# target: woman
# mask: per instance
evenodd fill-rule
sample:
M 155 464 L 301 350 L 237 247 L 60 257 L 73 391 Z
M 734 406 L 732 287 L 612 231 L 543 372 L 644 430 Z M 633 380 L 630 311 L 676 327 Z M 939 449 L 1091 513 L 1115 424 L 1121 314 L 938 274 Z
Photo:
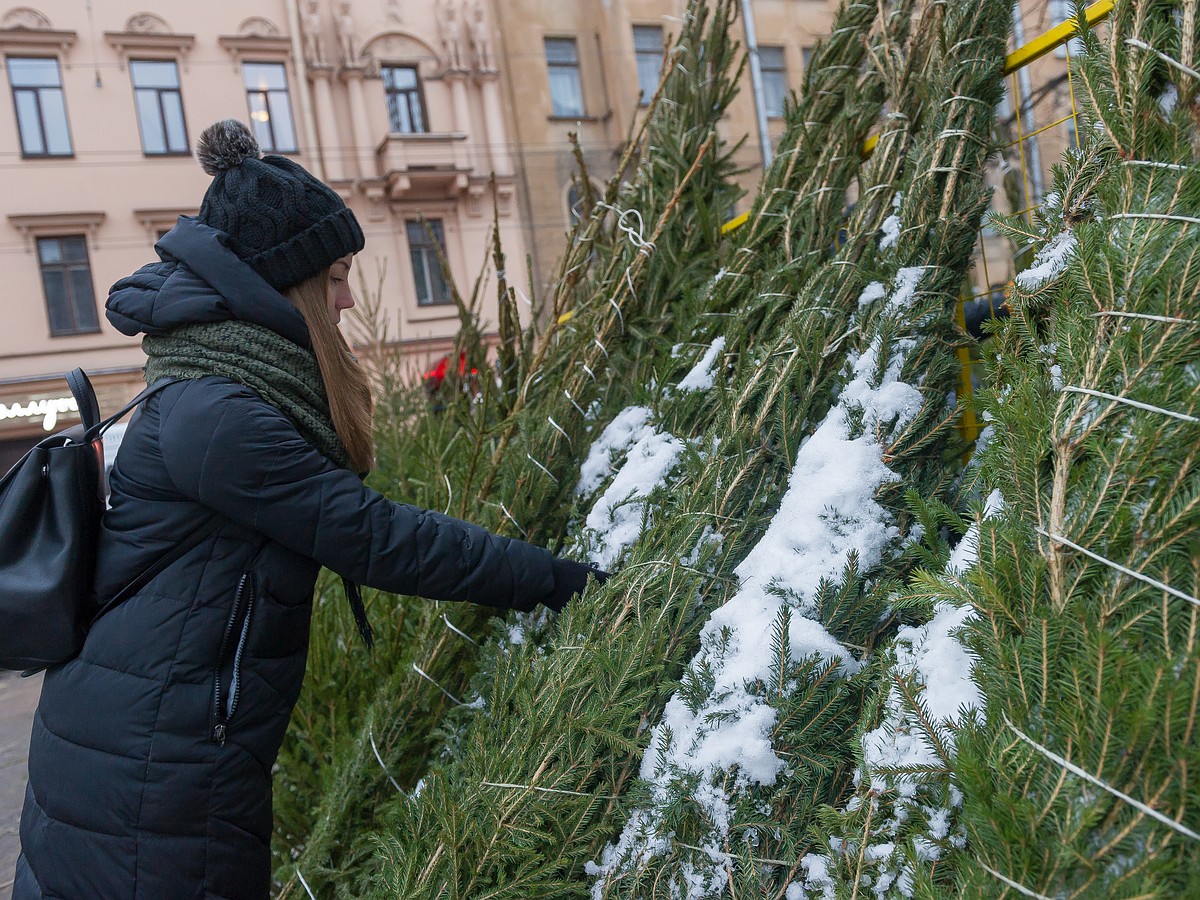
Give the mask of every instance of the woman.
M 540 603 L 559 610 L 595 570 L 445 516 L 391 502 L 360 482 L 372 463 L 370 390 L 336 325 L 342 312 L 354 304 L 347 281 L 354 255 L 365 245 L 361 229 L 338 195 L 286 157 L 260 156 L 248 129 L 229 119 L 202 133 L 196 154 L 213 179 L 197 218 L 185 218 L 156 245 L 162 259 L 114 285 L 107 304 L 109 318 L 122 333 L 145 335 L 147 382 L 178 378 L 146 402 L 125 435 L 111 478 L 111 500 L 99 546 L 95 601 L 101 605 L 191 536 L 193 546 L 96 622 L 78 659 L 47 672 L 33 729 L 14 898 L 78 900 L 264 900 L 268 895 L 272 823 L 270 774 L 304 676 L 314 580 L 323 565 L 349 580 L 400 593 L 526 610 Z

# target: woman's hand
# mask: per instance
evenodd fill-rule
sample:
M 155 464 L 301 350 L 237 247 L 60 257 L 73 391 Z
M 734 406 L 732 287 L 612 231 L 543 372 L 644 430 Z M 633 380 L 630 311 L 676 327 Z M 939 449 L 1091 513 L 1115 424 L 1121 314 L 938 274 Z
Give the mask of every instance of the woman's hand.
M 553 594 L 542 603 L 556 611 L 560 611 L 576 594 L 582 593 L 589 577 L 593 577 L 601 585 L 610 577 L 609 573 L 593 566 L 562 558 L 556 558 L 553 563 L 553 570 L 555 582 Z

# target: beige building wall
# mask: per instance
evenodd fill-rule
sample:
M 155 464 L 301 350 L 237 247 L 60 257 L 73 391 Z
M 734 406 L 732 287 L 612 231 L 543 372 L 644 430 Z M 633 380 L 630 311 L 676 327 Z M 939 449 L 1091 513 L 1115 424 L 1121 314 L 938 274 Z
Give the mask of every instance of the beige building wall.
M 183 214 L 195 214 L 209 181 L 189 151 L 203 127 L 227 116 L 255 124 L 243 75 L 253 63 L 282 64 L 287 103 L 267 115 L 294 159 L 330 182 L 356 212 L 368 239 L 356 263 L 372 292 L 378 285 L 391 336 L 421 365 L 447 352 L 458 324 L 453 303 L 419 304 L 407 222 L 439 219 L 448 260 L 456 282 L 468 291 L 488 257 L 492 210 L 489 176 L 496 172 L 502 239 L 513 259 L 524 259 L 524 230 L 519 224 L 507 121 L 503 113 L 490 0 L 439 0 L 438 4 L 369 0 L 218 0 L 183 2 L 40 0 L 32 7 L 0 4 L 0 171 L 0 273 L 4 281 L 4 327 L 0 329 L 0 468 L 45 432 L 43 409 L 59 410 L 70 396 L 60 375 L 78 365 L 92 374 L 104 409 L 112 410 L 141 387 L 139 342 L 115 332 L 102 313 L 110 284 L 156 258 L 152 243 Z M 148 153 L 143 144 L 129 61 L 175 61 L 188 142 L 181 153 Z M 32 156 L 20 133 L 16 105 L 34 94 L 52 106 L 54 98 L 27 87 L 28 69 L 14 72 L 10 61 L 32 58 L 56 61 L 72 146 L 68 155 Z M 52 334 L 38 239 L 69 239 L 76 250 L 86 245 L 86 266 L 72 272 L 78 298 L 91 284 L 97 320 L 70 334 Z M 416 69 L 421 125 L 400 123 L 413 134 L 393 130 L 384 80 L 390 66 Z M 485 330 L 495 327 L 494 281 L 484 287 Z M 293 120 L 294 143 L 287 139 L 284 108 Z M 50 428 L 75 416 L 64 409 Z

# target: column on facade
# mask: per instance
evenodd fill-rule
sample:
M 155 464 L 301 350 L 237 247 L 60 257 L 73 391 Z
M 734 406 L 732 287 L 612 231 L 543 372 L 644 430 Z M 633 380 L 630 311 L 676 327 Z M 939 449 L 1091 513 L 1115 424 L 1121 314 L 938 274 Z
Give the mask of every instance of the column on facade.
M 492 171 L 499 177 L 511 176 L 514 172 L 509 152 L 499 88 L 499 77 L 496 71 L 492 70 L 481 73 L 482 98 L 485 121 L 485 138 L 489 148 Z
M 456 141 L 454 153 L 456 169 L 473 169 L 467 145 L 471 138 L 472 131 L 469 102 L 467 91 L 467 74 L 464 70 L 455 69 L 447 72 L 445 76 L 450 85 L 454 120 L 454 131 L 467 135 L 467 141 Z
M 343 67 L 342 73 L 347 87 L 357 163 L 360 177 L 366 179 L 377 177 L 374 155 L 374 140 L 371 134 L 370 121 L 364 93 L 364 69 L 357 67 Z
M 329 67 L 312 66 L 307 70 L 313 85 L 316 110 L 316 126 L 327 180 L 335 182 L 345 180 L 344 140 L 339 137 L 335 116 L 330 82 L 332 71 Z

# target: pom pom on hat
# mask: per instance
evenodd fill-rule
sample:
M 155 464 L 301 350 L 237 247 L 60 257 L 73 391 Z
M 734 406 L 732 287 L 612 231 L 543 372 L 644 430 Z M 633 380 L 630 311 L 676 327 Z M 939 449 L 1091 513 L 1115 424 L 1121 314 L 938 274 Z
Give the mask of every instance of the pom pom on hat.
M 198 161 L 205 172 L 214 177 L 237 166 L 249 158 L 258 159 L 260 155 L 260 148 L 255 138 L 244 124 L 234 119 L 226 119 L 215 123 L 204 130 L 197 141 L 196 153 Z
M 205 172 L 213 176 L 200 208 L 197 220 L 228 235 L 228 248 L 280 292 L 329 267 L 337 259 L 362 250 L 366 241 L 358 221 L 339 195 L 296 162 L 276 153 L 262 156 L 254 136 L 242 122 L 228 118 L 206 128 L 197 141 L 196 155 Z

